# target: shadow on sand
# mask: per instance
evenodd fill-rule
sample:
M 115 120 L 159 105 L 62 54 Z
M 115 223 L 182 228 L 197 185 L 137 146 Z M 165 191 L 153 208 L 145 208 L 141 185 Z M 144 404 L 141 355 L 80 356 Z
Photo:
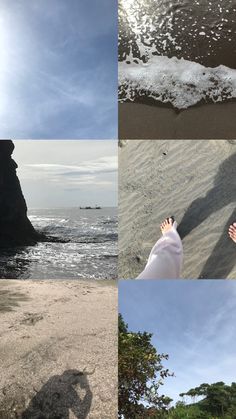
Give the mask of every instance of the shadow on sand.
M 76 418 L 82 419 L 86 419 L 90 410 L 92 401 L 92 393 L 89 386 L 87 376 L 89 374 L 74 370 L 67 370 L 61 375 L 52 376 L 31 401 L 27 409 L 22 413 L 22 419 L 69 419 L 70 411 L 74 414 Z M 86 394 L 81 398 L 78 394 L 75 387 L 78 387 Z
M 28 300 L 28 298 L 25 294 L 18 292 L 11 291 L 11 290 L 5 287 L 9 284 L 4 283 L 6 282 L 1 282 L 0 285 L 0 313 L 13 311 L 15 307 L 19 306 L 19 302 Z
M 220 166 L 214 180 L 214 186 L 208 192 L 205 197 L 197 199 L 190 204 L 178 228 L 178 231 L 182 239 L 214 213 L 219 210 L 236 201 L 236 153 L 235 153 L 224 161 Z M 203 279 L 223 279 L 227 277 L 235 266 L 236 260 L 236 244 L 228 237 L 228 229 L 229 225 L 236 220 L 236 209 L 234 209 L 232 213 L 225 223 L 222 233 L 211 254 L 205 264 L 199 277 Z M 214 229 L 216 227 L 211 223 L 210 228 Z

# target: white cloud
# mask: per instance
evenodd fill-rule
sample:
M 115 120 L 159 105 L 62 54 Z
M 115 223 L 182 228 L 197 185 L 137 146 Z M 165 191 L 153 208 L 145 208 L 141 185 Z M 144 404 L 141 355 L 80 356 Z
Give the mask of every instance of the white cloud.
M 41 163 L 27 164 L 23 166 L 34 169 L 39 172 L 43 171 L 49 173 L 53 172 L 55 173 L 62 174 L 69 170 L 69 171 L 74 172 L 80 174 L 89 173 L 87 172 L 94 173 L 102 173 L 110 171 L 111 172 L 117 171 L 117 156 L 106 156 L 90 161 L 86 161 L 77 166 L 78 165 L 49 164 L 51 163 Z
M 21 183 L 23 192 L 29 207 L 36 207 L 73 206 L 75 201 L 86 204 L 93 199 L 97 202 L 104 206 L 115 206 L 117 203 L 117 173 L 118 169 L 117 146 L 117 142 L 108 140 L 99 141 L 93 140 L 82 141 L 70 140 L 61 141 L 61 140 L 46 141 L 38 140 L 18 140 L 14 142 L 15 146 L 13 157 L 18 165 L 17 173 Z
M 2 0 L 0 6 L 0 87 L 1 91 L 0 104 L 0 129 L 2 138 L 6 138 L 10 135 L 16 138 L 47 138 L 64 137 L 79 138 L 109 138 L 110 133 L 114 139 L 116 132 L 115 110 L 116 106 L 115 95 L 115 83 L 116 75 L 108 55 L 113 55 L 112 45 L 107 42 L 98 44 L 97 39 L 100 35 L 108 37 L 114 33 L 114 19 L 112 9 L 108 1 L 103 2 L 99 0 L 91 7 L 75 1 L 64 2 L 59 0 L 45 1 L 28 0 L 13 2 Z

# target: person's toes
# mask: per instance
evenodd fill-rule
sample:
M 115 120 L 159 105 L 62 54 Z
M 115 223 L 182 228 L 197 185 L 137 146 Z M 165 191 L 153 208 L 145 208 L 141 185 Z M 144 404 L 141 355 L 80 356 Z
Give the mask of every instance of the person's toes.
M 234 225 L 236 224 L 235 222 L 234 224 L 229 227 L 228 233 L 230 238 L 236 243 L 236 229 Z
M 235 232 L 236 234 L 236 223 L 234 223 L 229 226 L 229 231 Z
M 236 231 L 235 227 L 233 227 L 232 225 L 230 226 L 228 231 L 232 233 L 232 234 L 235 233 L 236 233 Z
M 176 228 L 177 228 L 177 224 L 174 220 L 173 217 L 169 217 L 165 219 L 160 226 L 160 228 L 163 234 L 168 231 L 174 226 Z
M 160 227 L 162 231 L 166 229 L 165 228 L 169 225 L 168 219 L 165 219 L 162 223 Z

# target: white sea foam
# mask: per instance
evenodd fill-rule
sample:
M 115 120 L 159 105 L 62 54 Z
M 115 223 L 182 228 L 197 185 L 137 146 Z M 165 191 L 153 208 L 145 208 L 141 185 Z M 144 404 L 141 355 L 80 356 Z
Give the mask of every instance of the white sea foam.
M 202 101 L 220 102 L 231 99 L 236 98 L 236 70 L 227 67 L 222 65 L 214 68 L 206 67 L 195 62 L 182 59 L 178 59 L 175 57 L 169 58 L 165 56 L 153 56 L 146 64 L 140 61 L 128 63 L 124 61 L 119 63 L 119 97 L 121 102 L 128 101 L 133 101 L 138 96 L 143 96 L 151 98 L 164 103 L 171 103 L 175 108 L 184 109 L 194 105 Z
M 236 34 L 235 25 L 235 0 L 227 0 L 224 8 L 222 8 L 224 0 L 219 0 L 212 2 L 193 0 L 176 0 L 175 2 L 166 0 L 120 0 L 119 15 L 119 24 L 120 28 L 119 37 L 119 57 L 121 61 L 119 67 L 120 101 L 133 100 L 138 96 L 149 97 L 162 102 L 172 104 L 175 108 L 184 109 L 203 101 L 212 102 L 222 102 L 236 97 L 236 71 L 222 65 L 215 67 L 223 62 L 233 68 L 234 62 L 224 58 L 235 53 L 235 47 L 231 45 Z

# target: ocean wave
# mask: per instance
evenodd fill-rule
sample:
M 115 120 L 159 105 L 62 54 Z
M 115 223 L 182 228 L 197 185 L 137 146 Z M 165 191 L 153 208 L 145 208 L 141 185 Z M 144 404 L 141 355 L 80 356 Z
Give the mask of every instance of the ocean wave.
M 236 10 L 235 1 L 231 0 L 208 2 L 204 0 L 177 0 L 173 2 L 166 0 L 120 0 L 119 15 L 119 102 L 134 101 L 143 98 L 169 104 L 178 109 L 184 109 L 202 102 L 220 102 L 235 99 L 236 95 L 236 66 L 234 57 L 236 52 Z
M 118 258 L 118 254 L 105 254 L 99 257 L 107 259 L 111 258 L 114 259 L 112 258 L 117 259 Z
M 106 225 L 112 225 L 112 226 L 114 225 L 118 225 L 118 223 L 117 219 L 108 219 L 101 221 L 101 224 Z
M 116 233 L 112 233 L 108 234 L 108 233 L 103 235 L 101 234 L 96 236 L 86 235 L 88 236 L 83 236 L 78 238 L 74 238 L 73 241 L 75 243 L 97 243 L 116 242 L 117 242 L 118 236 Z
M 35 229 L 45 235 L 48 240 L 39 242 L 33 246 L 24 246 L 12 249 L 2 249 L 0 257 L 0 277 L 4 278 L 31 279 L 95 279 L 117 279 L 117 222 L 116 211 L 112 209 L 102 209 L 101 211 L 88 213 L 86 218 L 77 208 L 61 208 L 59 209 L 42 209 L 29 211 L 30 218 Z
M 236 70 L 221 65 L 215 68 L 205 67 L 198 63 L 174 57 L 170 58 L 163 56 L 153 56 L 147 63 L 137 64 L 136 63 L 128 64 L 124 62 L 119 63 L 119 98 L 120 102 L 131 101 L 144 96 L 164 103 L 170 103 L 176 108 L 181 109 L 185 109 L 202 101 L 221 102 L 227 100 L 236 98 Z
M 209 2 L 205 0 L 176 0 L 173 2 L 169 0 L 120 0 L 119 5 L 119 61 L 128 60 L 130 57 L 139 58 L 144 62 L 148 61 L 152 54 L 163 55 L 170 57 L 175 56 L 200 63 L 206 66 L 216 67 L 221 64 L 235 68 L 235 62 L 234 57 L 236 45 L 235 42 L 236 28 L 235 24 L 236 10 L 235 0 L 217 0 Z
M 60 238 L 76 243 L 102 243 L 112 241 L 117 241 L 118 234 L 114 230 L 109 231 L 108 229 L 95 229 L 92 227 L 89 229 L 81 229 L 68 227 L 68 228 L 56 226 L 49 226 L 42 228 L 38 228 L 38 231 L 46 236 Z

